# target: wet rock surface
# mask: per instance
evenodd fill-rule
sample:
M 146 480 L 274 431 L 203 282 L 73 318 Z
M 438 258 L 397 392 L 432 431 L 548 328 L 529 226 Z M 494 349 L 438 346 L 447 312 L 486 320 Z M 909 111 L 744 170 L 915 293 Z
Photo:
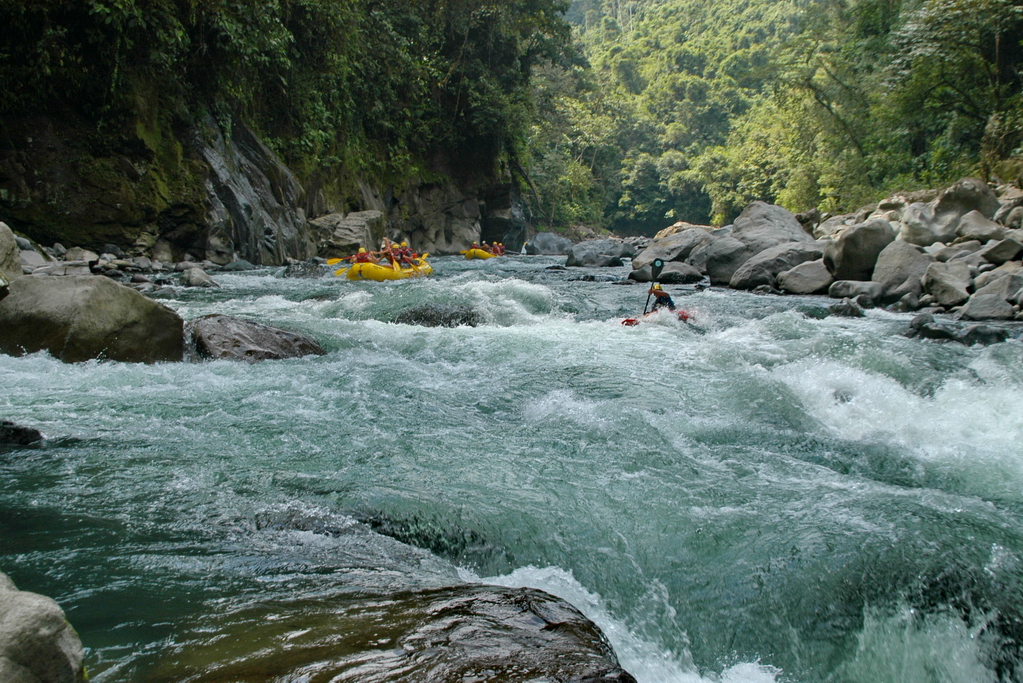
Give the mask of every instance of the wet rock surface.
M 327 353 L 318 343 L 304 335 L 225 315 L 214 314 L 191 320 L 185 325 L 184 332 L 191 353 L 202 359 L 215 359 L 238 360 L 253 363 L 268 360 L 276 360 L 313 355 L 322 355 Z
M 27 446 L 40 443 L 43 439 L 42 433 L 34 429 L 21 426 L 6 420 L 0 420 L 0 448 L 8 447 Z
M 185 680 L 251 682 L 303 680 L 312 683 L 372 682 L 377 683 L 461 683 L 469 681 L 576 683 L 635 683 L 635 679 L 622 668 L 599 628 L 568 603 L 536 589 L 468 585 L 372 598 L 348 599 L 261 607 L 233 616 L 229 634 L 209 624 L 178 641 L 180 645 L 145 679 L 157 683 Z
M 129 288 L 100 276 L 76 276 L 72 277 L 22 277 L 11 283 L 11 294 L 0 302 L 0 352 L 15 355 L 45 351 L 66 362 L 77 362 L 94 359 L 104 359 L 129 362 L 181 361 L 183 354 L 182 333 L 183 321 L 175 312 Z
M 484 322 L 483 316 L 475 310 L 467 306 L 444 305 L 438 304 L 423 304 L 406 310 L 398 314 L 394 319 L 394 323 L 430 327 L 439 327 L 478 326 Z

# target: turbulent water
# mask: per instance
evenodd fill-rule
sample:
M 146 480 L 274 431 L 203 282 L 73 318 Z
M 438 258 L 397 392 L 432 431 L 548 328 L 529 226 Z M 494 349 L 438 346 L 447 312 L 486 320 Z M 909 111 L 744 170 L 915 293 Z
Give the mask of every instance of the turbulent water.
M 1023 346 L 1015 341 L 983 348 L 905 339 L 908 316 L 873 311 L 863 320 L 820 316 L 826 301 L 668 287 L 693 317 L 691 325 L 659 317 L 631 329 L 618 323 L 644 306 L 645 288 L 611 284 L 624 270 L 547 270 L 558 258 L 508 257 L 482 262 L 439 258 L 429 280 L 355 284 L 331 277 L 286 280 L 276 271 L 217 275 L 221 290 L 181 290 L 167 303 L 187 318 L 221 312 L 311 334 L 329 351 L 326 356 L 251 365 L 223 361 L 145 366 L 98 362 L 67 366 L 43 354 L 0 360 L 2 416 L 47 434 L 45 447 L 0 453 L 0 565 L 22 588 L 52 595 L 64 607 L 87 647 L 87 664 L 95 682 L 140 681 L 194 634 L 226 626 L 237 609 L 260 603 L 448 585 L 467 580 L 541 588 L 571 601 L 604 629 L 625 667 L 643 683 L 678 681 L 994 682 L 1023 680 Z M 479 327 L 427 328 L 390 323 L 403 310 L 426 303 L 472 307 L 485 321 Z

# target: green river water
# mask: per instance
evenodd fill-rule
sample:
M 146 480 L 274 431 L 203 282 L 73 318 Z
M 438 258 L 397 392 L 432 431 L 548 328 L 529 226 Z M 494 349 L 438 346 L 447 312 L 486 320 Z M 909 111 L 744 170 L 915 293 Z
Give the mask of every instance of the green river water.
M 903 338 L 910 316 L 872 310 L 863 320 L 820 316 L 827 299 L 766 297 L 717 289 L 667 288 L 694 316 L 692 325 L 660 318 L 630 329 L 618 323 L 644 306 L 645 287 L 612 285 L 627 269 L 547 270 L 564 258 L 514 256 L 484 262 L 437 258 L 432 279 L 357 284 L 334 278 L 284 279 L 277 270 L 215 275 L 221 290 L 181 290 L 166 303 L 186 318 L 223 312 L 310 334 L 326 347 L 326 356 L 251 365 L 234 362 L 131 365 L 103 361 L 67 366 L 43 354 L 0 358 L 2 417 L 46 433 L 45 447 L 0 452 L 0 566 L 20 587 L 57 598 L 82 637 L 94 682 L 143 681 L 202 634 L 230 628 L 238 610 L 268 601 L 309 601 L 474 581 L 541 588 L 571 601 L 604 629 L 624 665 L 641 683 L 819 681 L 879 683 L 1023 681 L 1023 343 L 971 348 Z M 479 327 L 427 328 L 390 323 L 399 312 L 424 303 L 470 306 L 485 318 Z

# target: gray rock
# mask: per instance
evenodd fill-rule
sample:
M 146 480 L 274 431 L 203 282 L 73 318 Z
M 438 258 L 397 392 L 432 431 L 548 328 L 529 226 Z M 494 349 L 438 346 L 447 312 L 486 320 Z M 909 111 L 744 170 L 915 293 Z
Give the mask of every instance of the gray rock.
M 914 292 L 908 292 L 893 305 L 891 310 L 899 312 L 909 312 L 918 310 L 920 308 L 919 297 Z
M 34 250 L 22 250 L 19 254 L 19 259 L 22 265 L 30 267 L 34 269 L 42 266 L 48 263 L 50 261 L 41 254 L 33 249 Z
M 821 239 L 827 237 L 832 237 L 837 233 L 849 226 L 855 224 L 856 214 L 845 214 L 832 217 L 817 225 L 813 232 L 813 236 L 817 239 Z
M 978 295 L 995 295 L 1008 302 L 1015 302 L 1020 293 L 1023 292 L 1023 274 L 1003 272 L 1001 276 L 985 281 L 983 286 L 977 285 L 974 297 Z
M 955 336 L 955 340 L 966 345 L 990 345 L 1005 342 L 1010 336 L 1010 331 L 1003 328 L 984 325 L 973 325 Z
M 4 223 L 0 222 L 0 277 L 4 277 L 8 282 L 13 281 L 23 275 L 20 258 L 20 250 L 16 241 L 15 236 L 8 226 Z
M 1005 239 L 987 245 L 980 250 L 977 254 L 985 260 L 996 265 L 1000 265 L 1006 262 L 1011 261 L 1017 258 L 1023 250 L 1023 245 L 1013 239 Z
M 823 259 L 819 259 L 803 263 L 791 269 L 778 274 L 777 281 L 781 290 L 792 294 L 824 294 L 835 280 L 824 264 Z
M 1012 306 L 999 293 L 974 293 L 960 312 L 960 317 L 969 320 L 1011 320 L 1015 314 Z
M 667 263 L 673 261 L 684 261 L 689 257 L 693 250 L 711 241 L 711 234 L 708 230 L 701 228 L 689 228 L 654 241 L 649 247 L 633 259 L 632 267 L 637 270 L 649 265 L 656 259 L 660 259 Z
M 424 304 L 406 310 L 396 316 L 394 322 L 398 324 L 417 325 L 428 327 L 454 327 L 465 326 L 476 327 L 484 322 L 483 316 L 471 307 L 439 304 Z
M 99 255 L 92 251 L 87 250 L 80 247 L 74 247 L 66 251 L 65 260 L 72 261 L 83 261 L 87 263 L 99 260 Z
M 346 214 L 334 213 L 319 217 L 310 221 L 319 242 L 317 253 L 329 258 L 346 256 L 355 252 L 360 248 L 375 249 L 383 238 L 386 227 L 386 221 L 383 212 L 370 210 Z
M 66 362 L 76 362 L 99 358 L 125 362 L 181 361 L 183 352 L 182 319 L 173 311 L 103 276 L 87 276 L 19 278 L 11 284 L 9 296 L 0 302 L 0 352 L 17 355 L 44 350 Z
M 868 301 L 876 305 L 877 302 L 881 301 L 884 290 L 882 285 L 876 282 L 854 281 L 845 280 L 843 281 L 836 281 L 828 288 L 828 296 L 832 298 L 845 298 L 856 299 L 862 296 Z
M 961 240 L 976 240 L 984 244 L 992 239 L 997 240 L 1005 239 L 1005 228 L 997 223 L 984 216 L 980 211 L 974 210 L 961 217 L 957 229 L 957 234 Z
M 712 284 L 727 285 L 738 268 L 749 258 L 746 244 L 730 236 L 717 237 L 709 243 L 695 249 L 686 262 L 705 272 L 710 277 Z
M 738 289 L 752 289 L 764 285 L 774 288 L 778 284 L 777 275 L 803 263 L 820 259 L 824 255 L 821 248 L 816 242 L 786 242 L 766 249 L 743 263 L 735 272 L 729 282 L 730 287 Z
M 530 255 L 566 255 L 573 246 L 573 242 L 566 237 L 546 232 L 540 232 L 527 242 L 525 246 L 526 253 Z
M 228 272 L 242 272 L 254 270 L 258 267 L 243 259 L 239 259 L 223 266 L 221 271 Z
M 324 355 L 325 351 L 318 343 L 304 335 L 224 315 L 215 314 L 205 316 L 189 321 L 184 328 L 184 333 L 190 347 L 199 358 L 214 359 L 241 360 L 252 363 L 269 360 L 303 357 L 309 355 Z
M 1003 264 L 976 277 L 974 284 L 975 291 L 979 291 L 995 280 L 1008 275 L 1012 275 L 1020 272 L 1023 268 L 1023 264 L 1017 261 L 1011 261 Z
M 147 257 L 143 256 L 132 258 L 131 261 L 134 267 L 142 270 L 147 271 L 154 269 L 154 265 L 152 260 Z
M 927 247 L 937 242 L 949 243 L 956 238 L 956 230 L 958 226 L 958 216 L 945 216 L 943 220 L 936 215 L 932 204 L 915 203 L 907 207 L 902 216 L 898 238 L 909 243 Z
M 919 296 L 923 290 L 921 279 L 929 266 L 933 262 L 932 258 L 914 246 L 901 240 L 893 240 L 879 253 L 871 280 L 879 283 L 883 286 L 882 302 L 887 303 L 899 300 L 909 293 Z
M 792 213 L 781 207 L 757 201 L 748 205 L 735 221 L 730 236 L 746 245 L 749 258 L 769 248 L 784 242 L 813 242 L 814 238 L 806 232 Z
M 951 214 L 961 217 L 972 211 L 976 210 L 986 218 L 993 218 L 1002 206 L 994 192 L 984 181 L 974 178 L 965 178 L 946 189 L 939 195 L 935 203 L 935 212 L 939 215 Z
M 0 572 L 0 679 L 6 683 L 79 683 L 85 681 L 84 652 L 80 639 L 66 619 L 63 610 L 50 598 L 38 594 L 18 590 L 7 576 Z
M 666 284 L 685 284 L 698 283 L 704 279 L 704 275 L 692 265 L 674 261 L 665 264 L 657 277 L 657 281 Z M 633 278 L 643 282 L 649 282 L 652 274 L 650 265 L 638 271 L 633 271 L 633 274 L 646 273 L 647 279 L 642 281 L 639 277 Z
M 0 448 L 7 446 L 27 446 L 41 442 L 44 439 L 42 433 L 37 430 L 20 426 L 12 422 L 4 420 L 0 420 Z
M 842 302 L 832 305 L 829 310 L 834 315 L 842 317 L 864 317 L 865 313 L 862 307 L 855 302 L 848 298 L 844 298 Z
M 620 240 L 610 239 L 602 239 L 598 240 L 588 240 L 572 246 L 568 253 L 568 257 L 565 266 L 570 267 L 619 267 L 623 265 L 622 259 L 635 254 L 635 246 Z
M 922 280 L 924 291 L 934 297 L 937 303 L 945 307 L 956 306 L 965 302 L 969 297 L 968 290 L 972 282 L 969 265 L 960 260 L 955 260 L 944 263 L 936 262 L 929 265 Z
M 188 287 L 202 287 L 206 288 L 215 287 L 220 287 L 204 270 L 193 266 L 182 271 L 181 284 Z
M 881 219 L 875 219 L 868 222 L 847 227 L 836 236 L 832 244 L 824 252 L 824 263 L 832 273 L 836 280 L 869 280 L 873 272 L 878 256 L 885 247 L 896 238 L 889 221 Z

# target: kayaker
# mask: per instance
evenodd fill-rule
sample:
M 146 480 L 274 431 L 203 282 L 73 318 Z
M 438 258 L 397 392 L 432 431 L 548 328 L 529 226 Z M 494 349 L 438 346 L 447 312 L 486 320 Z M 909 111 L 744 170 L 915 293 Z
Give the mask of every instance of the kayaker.
M 675 311 L 676 309 L 674 302 L 668 293 L 664 291 L 659 283 L 654 283 L 647 293 L 652 294 L 655 298 L 653 305 L 654 312 L 660 308 L 666 308 L 670 311 Z

